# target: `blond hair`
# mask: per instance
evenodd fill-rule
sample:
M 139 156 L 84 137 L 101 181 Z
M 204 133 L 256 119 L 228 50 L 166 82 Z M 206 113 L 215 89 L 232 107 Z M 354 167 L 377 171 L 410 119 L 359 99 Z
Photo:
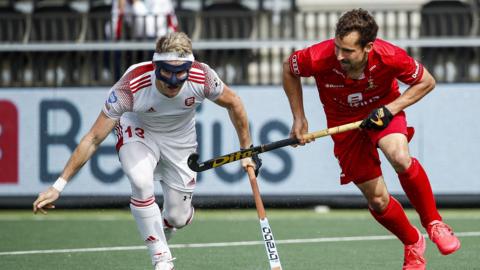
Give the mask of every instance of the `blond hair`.
M 181 32 L 174 32 L 166 35 L 158 39 L 156 43 L 156 47 L 155 51 L 158 53 L 163 53 L 174 52 L 179 54 L 179 56 L 183 57 L 187 55 L 192 54 L 192 43 L 189 37 L 185 33 Z

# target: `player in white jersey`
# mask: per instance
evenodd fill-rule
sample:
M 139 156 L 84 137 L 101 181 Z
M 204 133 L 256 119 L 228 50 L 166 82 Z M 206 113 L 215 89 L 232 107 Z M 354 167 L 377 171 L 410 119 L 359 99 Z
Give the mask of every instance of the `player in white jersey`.
M 130 182 L 132 190 L 130 207 L 140 233 L 148 248 L 155 269 L 169 270 L 174 269 L 172 255 L 166 241 L 176 229 L 188 225 L 192 220 L 194 212 L 191 202 L 196 180 L 196 173 L 189 169 L 187 165 L 188 156 L 196 150 L 197 144 L 195 128 L 195 110 L 206 98 L 227 109 L 237 133 L 241 148 L 251 147 L 247 116 L 240 98 L 226 85 L 222 82 L 214 71 L 207 65 L 193 60 L 191 40 L 183 33 L 177 31 L 157 40 L 153 61 L 137 64 L 129 68 L 122 77 L 112 88 L 100 114 L 90 130 L 82 139 L 70 158 L 58 180 L 49 188 L 41 193 L 33 205 L 33 211 L 46 213 L 46 209 L 51 208 L 66 184 L 90 158 L 99 145 L 114 128 L 117 134 L 117 150 L 122 167 Z M 159 180 L 161 184 L 164 200 L 162 213 L 155 201 L 153 180 Z M 242 165 L 245 169 L 249 166 L 254 167 L 257 173 L 262 161 L 255 157 L 242 159 Z

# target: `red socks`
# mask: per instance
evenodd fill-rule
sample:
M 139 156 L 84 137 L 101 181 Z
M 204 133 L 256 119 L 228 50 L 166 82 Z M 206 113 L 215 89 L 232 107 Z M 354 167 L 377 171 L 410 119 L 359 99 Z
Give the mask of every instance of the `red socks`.
M 389 204 L 385 210 L 380 215 L 369 208 L 370 211 L 374 218 L 387 229 L 396 236 L 397 236 L 404 245 L 410 245 L 416 243 L 418 240 L 418 234 L 416 230 L 409 221 L 401 205 L 394 197 L 390 196 Z
M 412 158 L 412 162 L 409 168 L 404 172 L 398 174 L 401 185 L 410 202 L 419 214 L 423 227 L 427 228 L 429 223 L 434 220 L 443 220 L 437 210 L 435 201 L 428 177 L 423 168 L 416 158 Z

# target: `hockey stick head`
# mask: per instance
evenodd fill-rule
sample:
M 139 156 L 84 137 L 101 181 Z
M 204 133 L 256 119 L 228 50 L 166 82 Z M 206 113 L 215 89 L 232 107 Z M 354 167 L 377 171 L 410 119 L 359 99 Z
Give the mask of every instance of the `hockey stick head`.
M 199 164 L 198 162 L 199 158 L 199 154 L 197 153 L 193 153 L 189 155 L 187 163 L 190 169 L 191 169 L 196 172 L 204 171 L 201 169 L 203 168 L 202 164 Z

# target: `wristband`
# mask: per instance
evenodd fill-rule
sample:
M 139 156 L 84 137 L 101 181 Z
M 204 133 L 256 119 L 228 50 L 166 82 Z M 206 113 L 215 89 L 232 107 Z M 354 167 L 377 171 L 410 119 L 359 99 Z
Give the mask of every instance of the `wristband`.
M 65 178 L 59 177 L 52 186 L 55 189 L 59 192 L 62 192 L 67 183 L 68 182 L 64 179 Z

